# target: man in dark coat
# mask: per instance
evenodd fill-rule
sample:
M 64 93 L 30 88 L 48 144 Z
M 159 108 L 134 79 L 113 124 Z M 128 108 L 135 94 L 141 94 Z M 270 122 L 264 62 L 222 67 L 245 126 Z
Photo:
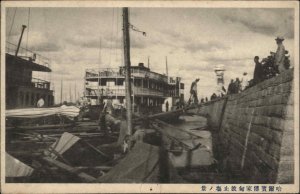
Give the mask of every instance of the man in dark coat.
M 253 78 L 254 84 L 261 83 L 259 82 L 263 81 L 264 75 L 263 71 L 263 67 L 261 63 L 259 61 L 259 57 L 257 56 L 254 57 L 255 67 L 254 72 L 254 76 Z
M 231 81 L 229 85 L 227 90 L 227 94 L 233 94 L 234 92 L 234 81 L 232 78 Z
M 217 98 L 217 95 L 214 93 L 213 93 L 210 99 L 213 100 Z
M 234 93 L 239 93 L 241 87 L 241 83 L 239 79 L 240 78 L 236 78 L 236 81 L 234 83 Z

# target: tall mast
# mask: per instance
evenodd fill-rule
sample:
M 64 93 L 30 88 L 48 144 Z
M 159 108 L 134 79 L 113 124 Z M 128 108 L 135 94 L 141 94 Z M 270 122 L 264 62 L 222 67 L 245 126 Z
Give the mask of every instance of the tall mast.
M 128 12 L 129 12 L 128 8 L 123 8 L 123 35 L 124 53 L 125 73 L 125 84 L 126 100 L 127 128 L 127 133 L 130 135 L 132 135 L 132 113 L 131 94 L 131 83 L 130 79 L 131 77 L 130 64 L 131 66 L 130 57 L 130 45 L 129 26 L 129 21 Z
M 76 81 L 75 80 L 74 92 L 75 100 L 74 100 L 76 104 L 77 98 L 77 94 Z
M 100 92 L 100 84 L 99 86 L 100 82 L 100 76 L 101 62 L 101 38 L 100 36 L 99 43 L 99 63 L 98 76 L 97 91 L 96 96 L 97 94 L 97 103 L 99 106 L 100 102 L 100 97 L 101 99 Z
M 63 104 L 63 100 L 62 102 L 63 98 L 63 79 L 61 77 L 61 93 L 60 100 L 61 104 Z
M 71 88 L 71 84 L 70 82 L 69 89 L 69 101 L 72 102 L 72 95 Z
M 168 66 L 167 55 L 166 58 L 166 74 L 168 77 Z
M 18 44 L 17 49 L 15 53 L 15 56 L 19 55 L 18 54 L 22 39 L 24 31 L 26 27 L 26 25 L 22 25 L 22 29 L 21 36 L 20 36 Z

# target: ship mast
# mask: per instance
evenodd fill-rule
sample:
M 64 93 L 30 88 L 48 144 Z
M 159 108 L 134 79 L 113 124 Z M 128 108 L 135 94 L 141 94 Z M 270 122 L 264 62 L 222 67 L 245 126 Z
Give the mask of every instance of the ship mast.
M 21 35 L 19 39 L 18 45 L 15 53 L 15 56 L 19 55 L 18 54 L 22 39 L 24 31 L 26 27 L 26 25 L 22 25 L 22 30 Z
M 63 80 L 61 76 L 61 93 L 60 100 L 62 106 L 63 103 Z
M 130 59 L 130 45 L 129 26 L 129 21 L 128 12 L 129 12 L 128 8 L 123 8 L 123 40 L 124 52 L 125 72 L 125 84 L 126 100 L 127 128 L 127 133 L 130 135 L 132 135 L 132 112 L 131 93 L 131 80 L 130 82 L 131 77 L 131 73 L 130 68 L 131 64 Z

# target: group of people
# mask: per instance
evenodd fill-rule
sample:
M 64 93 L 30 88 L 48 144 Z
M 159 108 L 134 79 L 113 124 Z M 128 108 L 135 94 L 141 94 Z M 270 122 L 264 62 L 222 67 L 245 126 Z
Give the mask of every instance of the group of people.
M 289 56 L 285 56 L 289 53 L 285 49 L 283 44 L 284 38 L 279 35 L 276 39 L 277 49 L 276 53 L 271 51 L 269 57 L 263 59 L 260 63 L 259 59 L 259 55 L 254 57 L 255 66 L 254 71 L 253 78 L 249 81 L 247 72 L 244 72 L 242 78 L 231 79 L 229 86 L 228 84 L 227 94 L 236 94 L 265 80 L 275 76 L 290 68 L 290 63 Z M 190 97 L 188 101 L 188 105 L 192 102 L 196 104 L 198 103 L 197 90 L 197 84 L 200 80 L 198 77 L 191 85 L 190 93 Z M 220 95 L 213 93 L 209 99 L 212 100 L 219 98 L 225 95 L 226 91 L 224 86 Z M 203 103 L 208 101 L 208 97 L 202 98 L 200 102 Z
M 226 94 L 231 94 L 238 93 L 263 81 L 264 80 L 268 79 L 277 75 L 281 73 L 290 67 L 290 63 L 289 56 L 285 55 L 289 53 L 285 49 L 283 44 L 284 38 L 279 36 L 275 39 L 278 46 L 276 53 L 274 52 L 270 52 L 270 55 L 266 58 L 264 58 L 260 63 L 259 59 L 259 55 L 254 57 L 255 66 L 254 70 L 253 79 L 249 81 L 248 80 L 246 71 L 243 75 L 242 81 L 238 78 L 237 77 L 235 81 L 232 79 L 228 87 L 228 93 Z
M 286 56 L 288 53 L 283 44 L 284 38 L 279 36 L 275 39 L 278 47 L 276 53 L 274 52 L 270 52 L 270 55 L 266 58 L 264 58 L 260 63 L 259 61 L 259 57 L 257 56 L 254 57 L 255 67 L 253 79 L 249 85 L 252 86 L 257 84 L 266 79 L 268 79 L 277 75 L 281 73 L 290 67 L 290 63 L 289 56 Z
M 229 85 L 228 84 L 227 94 L 234 94 L 238 93 L 246 88 L 247 87 L 246 83 L 245 85 L 246 79 L 242 80 L 244 79 L 240 80 L 239 78 L 236 78 L 235 82 L 234 79 L 231 79 L 231 81 Z M 243 74 L 247 74 L 246 72 Z

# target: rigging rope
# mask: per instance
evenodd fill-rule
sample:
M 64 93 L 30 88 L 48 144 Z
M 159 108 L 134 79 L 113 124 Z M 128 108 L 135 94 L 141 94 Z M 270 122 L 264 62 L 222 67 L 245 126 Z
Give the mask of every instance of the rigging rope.
M 44 21 L 45 29 L 44 27 L 45 31 L 45 35 L 44 36 L 48 38 L 50 38 L 49 35 L 48 31 L 48 27 L 47 23 L 48 23 L 47 19 L 47 15 L 46 13 L 47 9 L 45 9 L 41 12 L 43 12 Z M 51 73 L 42 73 L 42 77 L 43 79 L 48 81 L 51 82 Z M 49 61 L 48 60 L 49 64 L 49 68 L 51 68 L 51 65 L 50 67 L 51 62 Z M 47 57 L 46 61 L 48 59 L 48 55 Z
M 116 58 L 115 59 L 117 64 L 118 58 L 117 54 L 118 46 L 118 42 L 119 28 L 118 29 L 119 26 L 118 21 L 119 23 L 119 18 L 118 9 L 116 13 L 117 14 L 117 18 L 115 19 L 117 19 L 116 26 L 117 30 L 116 28 L 116 37 L 115 52 L 115 56 Z
M 8 37 L 8 41 L 9 39 L 11 34 L 12 28 L 14 24 L 14 20 L 16 15 L 17 9 L 16 7 L 15 10 L 12 21 L 9 33 Z
M 111 52 L 112 48 L 112 43 L 114 28 L 114 24 L 113 26 L 114 20 L 114 9 L 113 7 L 112 16 L 112 21 L 111 28 L 112 30 L 110 44 L 110 48 L 109 63 L 110 68 L 111 66 L 111 60 L 112 50 Z

